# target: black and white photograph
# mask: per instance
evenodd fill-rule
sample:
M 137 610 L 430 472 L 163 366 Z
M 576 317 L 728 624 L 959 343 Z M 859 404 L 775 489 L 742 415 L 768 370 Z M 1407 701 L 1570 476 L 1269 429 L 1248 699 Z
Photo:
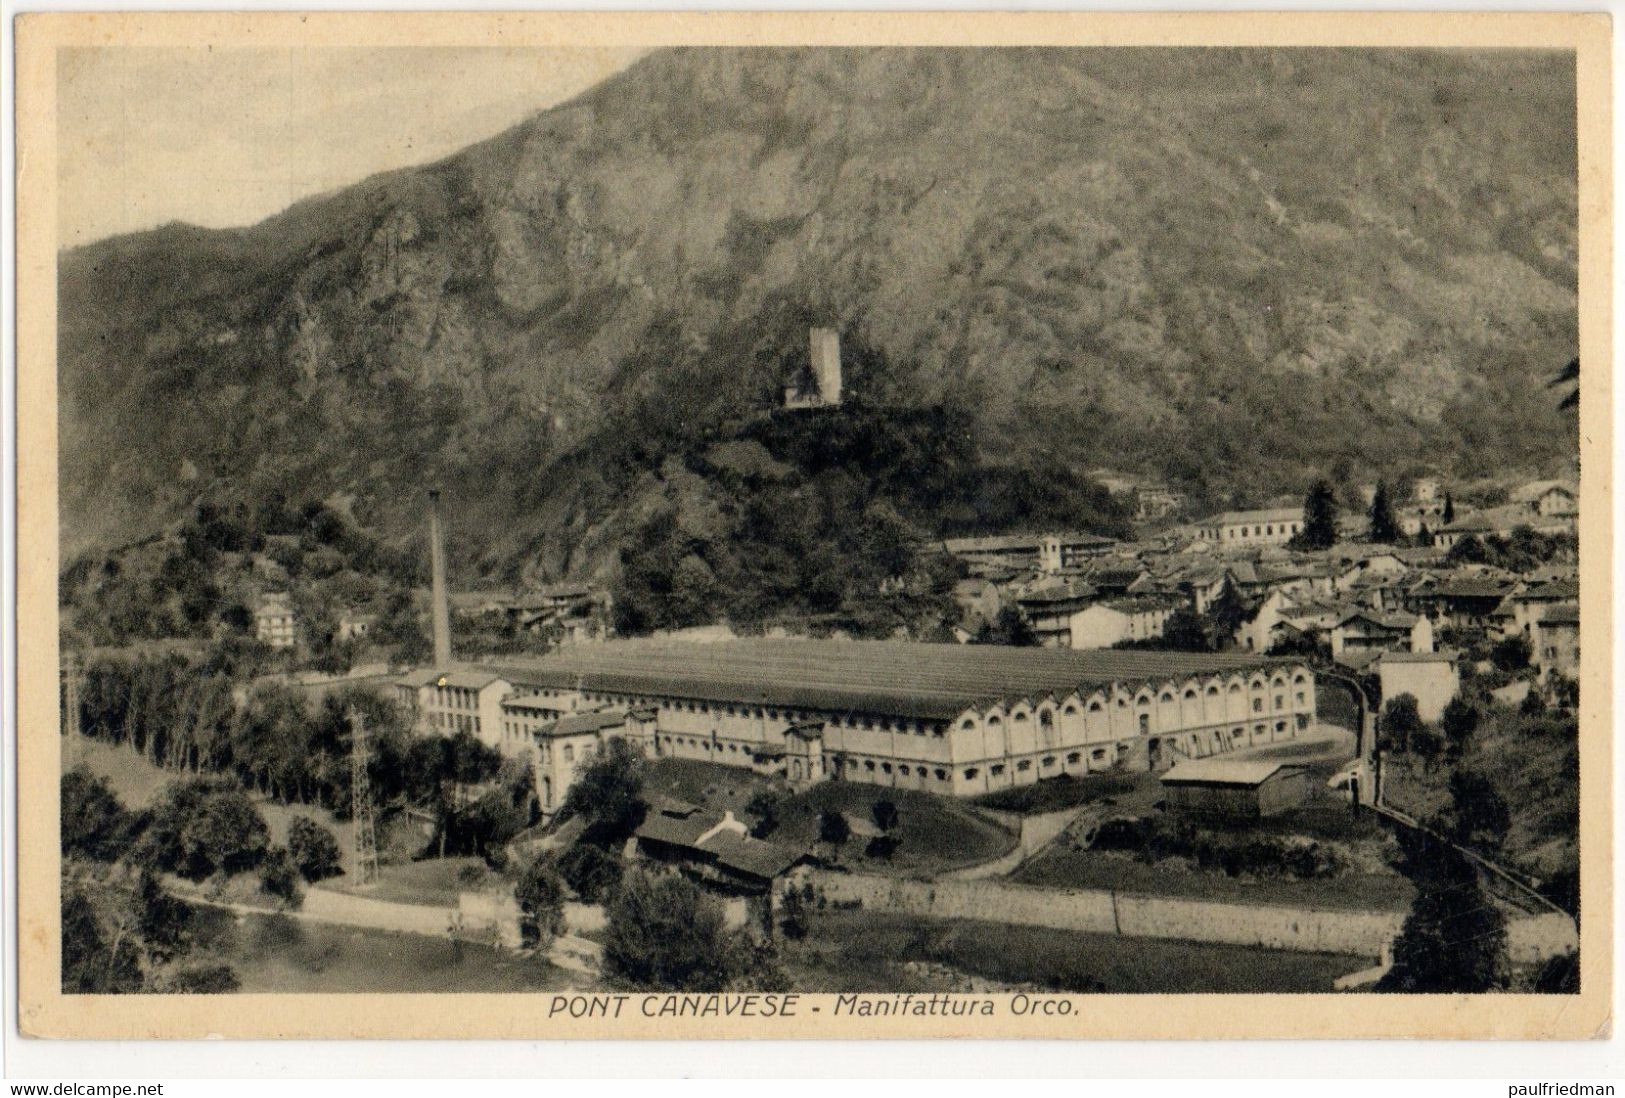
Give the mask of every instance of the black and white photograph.
M 1610 863 L 1581 865 L 1582 724 L 1609 713 L 1606 632 L 1582 696 L 1581 614 L 1608 614 L 1607 556 L 1580 574 L 1596 420 L 1582 420 L 1580 99 L 1576 48 L 1235 45 L 444 45 L 352 40 L 330 44 L 90 42 L 52 48 L 50 196 L 55 519 L 42 550 L 54 601 L 28 629 L 54 652 L 56 726 L 20 726 L 55 812 L 47 959 L 55 1017 L 123 996 L 232 1014 L 231 997 L 422 996 L 523 996 L 531 1036 L 637 1011 L 640 1022 L 821 1023 L 945 1036 L 1030 1013 L 1055 1037 L 1095 1024 L 1091 996 L 1298 996 L 1332 1018 L 1395 994 L 1395 1010 L 1468 994 L 1523 1004 L 1611 989 L 1611 951 L 1584 965 L 1581 893 L 1612 922 Z

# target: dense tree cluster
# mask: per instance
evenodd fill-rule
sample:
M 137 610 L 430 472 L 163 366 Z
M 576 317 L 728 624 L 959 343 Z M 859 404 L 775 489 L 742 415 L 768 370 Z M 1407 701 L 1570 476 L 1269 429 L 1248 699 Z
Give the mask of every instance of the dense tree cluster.
M 720 901 L 680 876 L 629 872 L 608 906 L 602 968 L 606 977 L 617 985 L 645 991 L 689 991 L 708 992 L 781 989 L 786 981 L 773 960 L 745 931 L 728 929 Z
M 1514 572 L 1525 573 L 1555 560 L 1574 560 L 1577 553 L 1577 540 L 1574 534 L 1542 534 L 1527 526 L 1518 526 L 1506 537 L 1494 534 L 1481 536 L 1469 534 L 1457 541 L 1446 554 L 1445 561 L 1451 564 L 1484 564 Z
M 1385 480 L 1378 480 L 1368 511 L 1369 524 L 1368 535 L 1370 542 L 1392 544 L 1401 540 L 1402 535 L 1394 515 L 1388 485 Z
M 203 500 L 174 531 L 105 555 L 80 557 L 63 570 L 60 583 L 61 599 L 82 639 L 95 645 L 122 645 L 135 641 L 166 638 L 245 639 L 253 637 L 252 591 L 270 581 L 252 578 L 255 559 L 277 572 L 276 584 L 291 589 L 300 621 L 301 639 L 316 664 L 338 670 L 348 666 L 348 647 L 337 638 L 336 604 L 370 602 L 386 590 L 404 592 L 418 579 L 418 554 L 390 547 L 318 500 L 291 506 L 283 495 L 275 494 L 255 505 L 241 500 L 219 504 Z
M 265 822 L 237 789 L 195 779 L 172 785 L 152 809 L 138 813 L 127 810 L 105 780 L 78 768 L 61 779 L 62 907 L 62 986 L 65 993 L 216 992 L 235 990 L 238 981 L 229 966 L 201 964 L 193 951 L 192 908 L 166 892 L 157 874 L 170 871 L 195 880 L 255 872 L 262 891 L 284 902 L 297 903 L 297 883 L 278 881 L 273 867 L 287 852 L 269 846 Z
M 181 774 L 226 776 L 255 792 L 286 803 L 317 806 L 347 817 L 351 795 L 352 711 L 367 724 L 369 782 L 378 806 L 416 806 L 434 811 L 437 823 L 431 846 L 439 853 L 494 854 L 509 838 L 534 822 L 536 809 L 530 768 L 516 765 L 503 770 L 501 755 L 466 732 L 447 737 L 412 735 L 398 706 L 371 691 L 360 688 L 333 692 L 314 705 L 300 692 L 276 682 L 262 683 L 250 690 L 240 706 L 234 704 L 232 680 L 208 666 L 173 656 L 137 662 L 103 661 L 86 668 L 81 696 L 81 726 L 87 736 L 131 748 L 161 767 Z
M 665 506 L 642 521 L 621 552 L 621 575 L 615 590 L 616 629 L 631 634 L 725 620 L 745 629 L 788 618 L 866 636 L 935 636 L 956 616 L 950 597 L 958 566 L 938 548 L 938 538 L 957 533 L 1003 532 L 1015 528 L 1084 529 L 1122 537 L 1129 532 L 1127 511 L 1106 489 L 1065 468 L 1005 451 L 991 461 L 978 444 L 975 413 L 956 400 L 928 408 L 900 403 L 892 387 L 898 369 L 855 340 L 843 352 L 849 398 L 838 408 L 762 415 L 759 407 L 727 410 L 720 425 L 704 431 L 672 418 L 670 409 L 648 409 L 652 419 L 631 438 L 600 439 L 601 445 L 626 452 L 628 470 L 644 469 L 664 486 Z M 761 351 L 763 374 L 783 374 L 804 350 L 798 340 L 792 353 Z M 695 391 L 682 399 L 705 401 L 706 382 L 697 378 Z M 650 431 L 669 436 L 661 447 L 650 446 Z M 633 482 L 623 472 L 617 490 L 629 491 Z M 688 352 L 674 345 L 670 353 L 684 359 Z
M 333 832 L 306 816 L 295 816 L 289 825 L 287 846 L 289 854 L 303 878 L 311 883 L 342 873 L 340 849 Z
M 1288 544 L 1294 549 L 1315 550 L 1330 548 L 1338 539 L 1337 515 L 1338 511 L 1335 491 L 1329 479 L 1321 478 L 1313 482 L 1306 496 L 1304 504 L 1304 525 Z
M 1508 983 L 1505 917 L 1485 892 L 1474 865 L 1452 846 L 1423 832 L 1400 831 L 1401 869 L 1417 889 L 1411 910 L 1394 945 L 1392 969 L 1377 983 L 1377 991 L 1404 993 L 1478 993 L 1504 989 Z

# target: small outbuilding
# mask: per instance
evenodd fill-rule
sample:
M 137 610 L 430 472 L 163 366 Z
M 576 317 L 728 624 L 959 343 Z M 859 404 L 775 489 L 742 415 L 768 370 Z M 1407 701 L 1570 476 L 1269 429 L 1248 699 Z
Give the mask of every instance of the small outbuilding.
M 1308 775 L 1304 768 L 1268 760 L 1185 759 L 1177 763 L 1160 777 L 1168 809 L 1179 814 L 1207 819 L 1239 821 L 1254 820 L 1282 813 L 1300 805 L 1308 794 Z

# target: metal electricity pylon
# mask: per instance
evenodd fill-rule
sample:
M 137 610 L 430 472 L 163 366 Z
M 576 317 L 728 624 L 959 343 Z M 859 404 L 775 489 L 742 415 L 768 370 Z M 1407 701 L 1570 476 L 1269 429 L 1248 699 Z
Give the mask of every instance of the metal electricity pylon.
M 354 828 L 354 855 L 353 876 L 358 885 L 369 885 L 376 881 L 379 871 L 373 808 L 371 801 L 365 723 L 358 709 L 352 706 L 348 713 L 352 736 L 351 770 L 352 786 L 352 821 Z

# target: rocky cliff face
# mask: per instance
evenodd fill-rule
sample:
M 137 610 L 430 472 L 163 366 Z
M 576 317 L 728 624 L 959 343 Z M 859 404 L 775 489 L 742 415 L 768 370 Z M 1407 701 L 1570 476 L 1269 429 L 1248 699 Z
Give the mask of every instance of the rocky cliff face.
M 1532 471 L 1572 456 L 1575 439 L 1543 382 L 1576 352 L 1576 194 L 1572 66 L 1546 55 L 1240 50 L 772 50 L 680 50 L 653 55 L 584 96 L 443 162 L 374 178 L 239 232 L 172 226 L 71 251 L 61 261 L 62 518 L 67 553 L 141 537 L 204 494 L 242 500 L 344 496 L 361 522 L 398 537 L 417 529 L 422 486 L 438 481 L 453 504 L 456 553 L 487 570 L 593 571 L 651 499 L 679 491 L 684 453 L 768 404 L 805 351 L 806 326 L 827 323 L 865 353 L 853 384 L 870 404 L 963 411 L 982 461 L 1076 470 L 1102 463 L 1146 467 L 1216 501 L 1290 489 L 1335 462 L 1379 473 L 1430 463 Z

